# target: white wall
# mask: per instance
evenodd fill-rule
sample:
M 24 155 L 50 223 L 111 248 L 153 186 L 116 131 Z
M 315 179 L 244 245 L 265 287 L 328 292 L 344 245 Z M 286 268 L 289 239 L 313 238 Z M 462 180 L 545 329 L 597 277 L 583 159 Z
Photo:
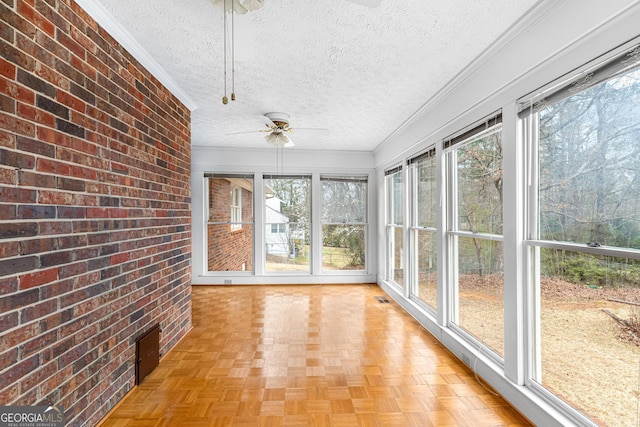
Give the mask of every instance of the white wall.
M 192 176 L 193 276 L 192 280 L 194 284 L 253 284 L 312 283 L 372 283 L 376 281 L 377 261 L 377 250 L 376 231 L 377 219 L 376 210 L 377 202 L 374 183 L 373 152 L 363 152 L 284 149 L 283 162 L 279 164 L 276 149 L 235 149 L 192 146 Z M 320 272 L 321 257 L 317 249 L 313 254 L 312 259 L 311 274 L 290 272 L 280 273 L 266 273 L 262 264 L 264 245 L 264 212 L 262 208 L 263 193 L 262 174 L 312 174 L 312 195 L 314 202 L 312 209 L 313 227 L 312 234 L 317 242 L 321 232 L 321 223 L 314 218 L 320 218 L 321 183 L 319 179 L 320 175 L 366 175 L 370 177 L 368 202 L 369 220 L 369 234 L 367 242 L 367 272 Z M 205 254 L 206 236 L 204 221 L 206 215 L 204 173 L 255 173 L 254 196 L 258 203 L 254 203 L 255 236 L 254 259 L 255 272 L 231 272 L 207 273 Z
M 522 155 L 517 133 L 516 101 L 591 61 L 624 45 L 629 46 L 640 41 L 640 2 L 625 0 L 540 1 L 534 12 L 516 25 L 445 88 L 432 99 L 428 100 L 420 110 L 375 150 L 376 182 L 379 199 L 377 210 L 380 221 L 378 225 L 378 283 L 384 289 L 460 358 L 464 356 L 477 363 L 477 370 L 488 382 L 537 425 L 594 425 L 587 419 L 541 399 L 526 387 L 523 335 L 517 331 L 524 331 L 523 297 L 525 290 L 521 266 L 523 218 L 522 173 Z M 505 315 L 505 366 L 494 362 L 453 333 L 447 326 L 445 316 L 431 316 L 407 298 L 408 293 L 385 281 L 384 248 L 384 170 L 398 164 L 405 164 L 407 159 L 477 121 L 501 109 L 503 115 L 504 185 Z

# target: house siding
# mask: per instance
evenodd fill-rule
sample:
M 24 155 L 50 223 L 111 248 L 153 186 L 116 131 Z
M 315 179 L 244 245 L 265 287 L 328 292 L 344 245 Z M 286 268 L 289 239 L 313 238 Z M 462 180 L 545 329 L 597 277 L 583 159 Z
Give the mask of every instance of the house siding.
M 68 425 L 95 425 L 134 384 L 135 338 L 156 323 L 161 324 L 161 354 L 166 354 L 191 327 L 190 111 L 165 88 L 71 0 L 45 1 L 4 0 L 0 5 L 3 23 L 0 33 L 0 263 L 0 405 L 63 405 Z

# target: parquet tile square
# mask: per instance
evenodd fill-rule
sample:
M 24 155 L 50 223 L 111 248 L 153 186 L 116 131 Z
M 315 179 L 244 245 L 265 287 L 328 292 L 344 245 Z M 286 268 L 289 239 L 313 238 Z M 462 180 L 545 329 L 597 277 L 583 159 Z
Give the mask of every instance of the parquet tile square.
M 445 349 L 410 316 L 393 303 L 380 305 L 374 297 L 383 293 L 376 285 L 193 286 L 193 330 L 161 360 L 160 366 L 140 385 L 131 391 L 102 423 L 102 427 L 224 426 L 278 427 L 299 426 L 331 427 L 438 426 L 526 426 L 530 425 L 519 413 L 476 381 L 475 375 Z

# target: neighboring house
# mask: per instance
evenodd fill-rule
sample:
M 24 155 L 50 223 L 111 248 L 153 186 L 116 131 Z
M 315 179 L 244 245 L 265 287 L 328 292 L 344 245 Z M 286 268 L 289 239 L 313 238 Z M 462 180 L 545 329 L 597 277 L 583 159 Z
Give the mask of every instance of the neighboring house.
M 265 234 L 266 252 L 269 255 L 284 256 L 295 256 L 295 252 L 289 225 L 289 220 L 287 216 L 281 213 L 281 200 L 274 196 L 266 199 L 265 203 L 266 207 L 265 217 L 266 227 Z

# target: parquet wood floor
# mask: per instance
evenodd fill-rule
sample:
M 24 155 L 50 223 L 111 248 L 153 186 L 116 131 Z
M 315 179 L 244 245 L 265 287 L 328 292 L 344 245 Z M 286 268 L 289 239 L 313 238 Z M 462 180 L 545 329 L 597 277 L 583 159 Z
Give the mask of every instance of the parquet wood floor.
M 385 294 L 377 285 L 285 285 L 277 286 L 193 286 L 193 330 L 161 360 L 160 364 L 143 383 L 131 391 L 102 423 L 103 427 L 179 426 L 274 426 L 418 426 L 527 426 L 532 425 L 501 398 L 490 393 L 477 382 L 472 372 L 454 357 L 393 301 L 381 304 L 374 298 Z

